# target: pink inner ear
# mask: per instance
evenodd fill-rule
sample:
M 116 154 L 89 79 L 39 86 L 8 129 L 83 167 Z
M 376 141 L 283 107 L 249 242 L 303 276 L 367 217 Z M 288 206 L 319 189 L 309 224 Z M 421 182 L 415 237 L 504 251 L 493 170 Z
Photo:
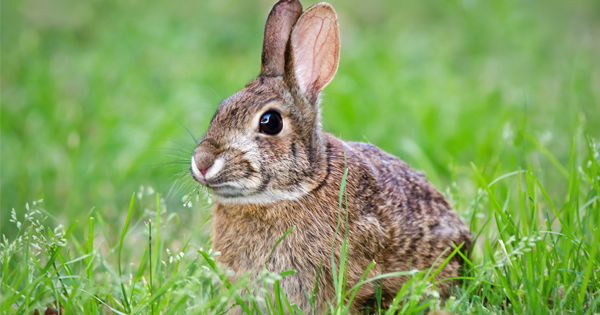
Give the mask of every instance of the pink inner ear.
M 339 36 L 337 18 L 335 12 L 331 6 L 327 4 L 319 4 L 310 8 L 302 14 L 295 27 L 292 33 L 292 42 L 294 71 L 297 83 L 301 90 L 311 98 L 316 97 L 333 78 L 337 70 L 339 58 Z

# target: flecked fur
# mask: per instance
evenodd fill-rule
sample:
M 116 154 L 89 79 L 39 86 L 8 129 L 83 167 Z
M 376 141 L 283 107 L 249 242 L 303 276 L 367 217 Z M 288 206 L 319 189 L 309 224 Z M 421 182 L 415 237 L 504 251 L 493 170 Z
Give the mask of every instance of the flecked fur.
M 221 253 L 217 260 L 239 275 L 250 272 L 255 278 L 266 264 L 269 270 L 278 273 L 292 269 L 298 272 L 281 280 L 281 286 L 291 303 L 296 303 L 307 315 L 311 308 L 304 291 L 310 292 L 314 287 L 319 267 L 323 261 L 316 299 L 317 313 L 323 311 L 335 294 L 330 263 L 332 241 L 336 238 L 334 257 L 339 266 L 340 246 L 346 227 L 348 232 L 348 287 L 355 285 L 369 264 L 374 261 L 387 272 L 429 269 L 440 255 L 439 265 L 455 245 L 464 244 L 465 253 L 470 246 L 471 237 L 468 229 L 442 195 L 421 175 L 397 158 L 370 144 L 342 141 L 321 130 L 318 94 L 330 81 L 337 68 L 337 55 L 339 51 L 339 38 L 335 13 L 330 5 L 321 3 L 307 9 L 300 17 L 297 25 L 307 16 L 330 21 L 327 38 L 317 38 L 314 43 L 328 42 L 327 50 L 316 58 L 328 58 L 317 71 L 325 74 L 309 82 L 308 89 L 298 77 L 298 55 L 295 28 L 290 36 L 266 33 L 282 29 L 268 23 L 291 23 L 285 18 L 297 18 L 297 14 L 286 14 L 283 18 L 271 19 L 278 14 L 272 11 L 267 22 L 264 49 L 281 47 L 281 43 L 271 44 L 269 38 L 284 38 L 287 42 L 285 54 L 263 53 L 263 72 L 243 89 L 220 104 L 207 132 L 200 142 L 194 154 L 194 160 L 198 169 L 207 169 L 219 158 L 223 166 L 212 178 L 205 178 L 196 172 L 191 172 L 195 179 L 212 187 L 215 204 L 213 219 L 213 248 Z M 258 117 L 270 109 L 279 111 L 284 121 L 284 129 L 279 135 L 273 136 L 259 133 Z M 348 226 L 343 222 L 339 234 L 335 235 L 339 212 L 338 205 L 340 187 L 345 166 L 349 171 L 346 185 L 348 202 L 343 204 L 343 218 L 348 207 Z M 384 279 L 382 290 L 384 302 L 390 302 L 408 278 L 402 276 Z M 374 300 L 373 283 L 361 287 L 353 305 L 355 312 Z M 435 278 L 439 280 L 457 276 L 463 262 L 457 254 Z M 275 250 L 268 263 L 267 259 L 277 240 L 292 226 L 296 227 Z M 281 0 L 273 8 L 299 7 L 296 0 Z M 381 267 L 376 267 L 369 273 L 368 278 L 381 274 Z M 265 55 L 272 55 L 285 60 L 265 60 Z M 443 294 L 447 293 L 449 281 L 440 287 Z M 278 75 L 285 61 L 285 74 Z

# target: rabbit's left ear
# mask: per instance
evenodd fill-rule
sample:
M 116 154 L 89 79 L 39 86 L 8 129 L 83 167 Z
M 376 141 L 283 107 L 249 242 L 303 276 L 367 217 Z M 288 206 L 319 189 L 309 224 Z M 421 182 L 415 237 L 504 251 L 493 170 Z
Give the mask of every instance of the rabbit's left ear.
M 302 4 L 297 0 L 280 0 L 272 7 L 265 26 L 261 70 L 261 76 L 280 76 L 284 75 L 285 56 L 284 56 L 288 40 L 293 26 L 302 12 Z
M 319 3 L 308 8 L 299 18 L 291 33 L 288 61 L 286 65 L 286 78 L 292 81 L 304 94 L 310 102 L 315 102 L 319 94 L 332 80 L 337 70 L 339 61 L 340 42 L 337 16 L 335 11 L 329 3 Z

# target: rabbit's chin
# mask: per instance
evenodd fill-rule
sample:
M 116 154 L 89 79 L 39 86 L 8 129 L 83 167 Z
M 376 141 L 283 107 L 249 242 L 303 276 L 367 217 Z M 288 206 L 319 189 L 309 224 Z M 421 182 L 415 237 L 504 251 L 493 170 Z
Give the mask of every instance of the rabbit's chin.
M 213 200 L 220 203 L 233 204 L 273 204 L 285 200 L 291 201 L 300 199 L 308 194 L 308 192 L 302 188 L 292 191 L 277 191 L 267 190 L 255 193 L 250 193 L 237 190 L 236 191 L 229 189 L 225 190 L 218 187 L 211 188 Z

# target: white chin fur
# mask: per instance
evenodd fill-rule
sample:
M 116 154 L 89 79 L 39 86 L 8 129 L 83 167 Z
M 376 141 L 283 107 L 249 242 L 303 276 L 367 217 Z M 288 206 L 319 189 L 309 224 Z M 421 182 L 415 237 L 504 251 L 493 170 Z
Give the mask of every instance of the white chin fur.
M 214 200 L 220 203 L 231 204 L 271 204 L 276 203 L 280 201 L 287 200 L 298 200 L 309 193 L 304 188 L 296 191 L 267 191 L 247 196 L 231 197 L 227 197 L 221 196 L 213 192 L 212 196 Z

